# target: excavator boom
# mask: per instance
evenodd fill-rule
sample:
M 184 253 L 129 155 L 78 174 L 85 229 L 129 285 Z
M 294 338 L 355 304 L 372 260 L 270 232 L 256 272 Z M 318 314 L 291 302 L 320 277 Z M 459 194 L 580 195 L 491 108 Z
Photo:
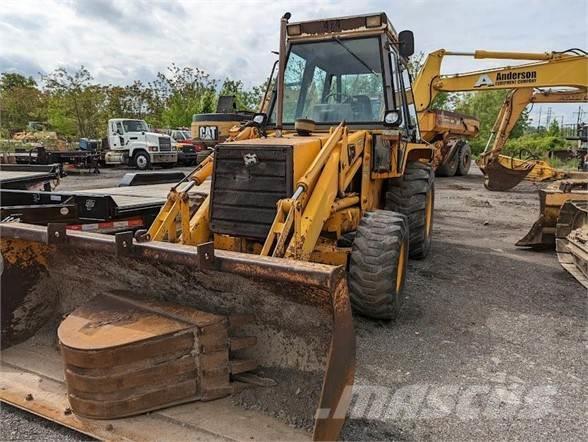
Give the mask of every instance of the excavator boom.
M 417 112 L 421 112 L 429 108 L 437 94 L 441 92 L 457 92 L 512 89 L 524 87 L 543 88 L 563 87 L 580 88 L 588 88 L 588 55 L 572 53 L 551 53 L 541 54 L 505 52 L 476 51 L 472 53 L 464 52 L 454 52 L 441 49 L 429 54 L 415 80 L 413 86 Z M 447 56 L 469 56 L 479 59 L 495 58 L 517 60 L 539 60 L 535 62 L 510 66 L 505 66 L 470 72 L 454 74 L 441 74 L 442 60 Z

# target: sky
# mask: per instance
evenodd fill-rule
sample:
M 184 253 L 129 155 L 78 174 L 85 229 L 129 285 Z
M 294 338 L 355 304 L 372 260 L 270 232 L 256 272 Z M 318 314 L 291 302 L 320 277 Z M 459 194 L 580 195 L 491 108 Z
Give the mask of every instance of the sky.
M 278 48 L 279 18 L 288 10 L 294 21 L 385 11 L 397 30 L 409 29 L 414 32 L 416 51 L 427 53 L 440 48 L 461 51 L 481 49 L 540 52 L 578 47 L 588 49 L 588 0 L 444 0 L 264 0 L 205 1 L 187 0 L 2 0 L 0 8 L 0 72 L 18 72 L 38 78 L 38 73 L 47 73 L 59 67 L 74 68 L 85 65 L 99 83 L 126 84 L 136 80 L 150 81 L 172 63 L 201 68 L 219 80 L 228 77 L 241 80 L 248 86 L 260 84 L 267 76 L 276 57 L 270 52 Z M 473 70 L 494 66 L 496 62 L 460 57 L 453 57 L 444 62 L 443 73 Z M 552 116 L 559 119 L 563 116 L 566 123 L 575 121 L 578 105 L 553 105 L 534 106 L 530 116 L 536 120 L 540 111 L 544 120 L 550 106 Z M 584 105 L 584 112 L 588 115 L 588 105 Z

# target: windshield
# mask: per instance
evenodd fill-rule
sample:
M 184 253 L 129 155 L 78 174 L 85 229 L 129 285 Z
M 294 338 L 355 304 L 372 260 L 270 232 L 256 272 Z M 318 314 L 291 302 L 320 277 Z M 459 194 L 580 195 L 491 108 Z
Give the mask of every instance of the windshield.
M 188 140 L 191 139 L 191 132 L 187 131 L 183 131 L 181 132 L 184 137 L 184 139 Z
M 147 125 L 145 121 L 141 120 L 123 120 L 123 125 L 125 132 L 145 132 L 149 130 Z
M 296 44 L 292 45 L 285 68 L 283 124 L 293 124 L 297 118 L 309 118 L 318 123 L 328 123 L 335 124 L 342 121 L 359 123 L 382 122 L 386 106 L 385 103 L 379 38 L 370 38 L 352 39 Z

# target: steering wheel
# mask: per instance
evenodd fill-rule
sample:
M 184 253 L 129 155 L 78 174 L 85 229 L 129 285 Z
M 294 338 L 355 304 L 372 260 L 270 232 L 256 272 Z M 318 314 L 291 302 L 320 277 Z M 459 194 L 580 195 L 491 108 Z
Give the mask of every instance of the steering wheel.
M 324 97 L 324 102 L 327 103 L 328 103 L 330 97 L 335 96 L 341 96 L 342 98 L 345 97 L 345 100 L 342 100 L 341 103 L 351 102 L 352 100 L 352 96 L 349 95 L 344 93 L 333 92 L 331 93 L 330 93 Z

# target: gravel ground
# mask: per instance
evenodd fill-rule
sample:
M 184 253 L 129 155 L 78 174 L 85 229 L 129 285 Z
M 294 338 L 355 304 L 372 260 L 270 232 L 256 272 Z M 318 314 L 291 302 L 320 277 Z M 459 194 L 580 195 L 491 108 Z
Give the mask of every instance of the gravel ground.
M 467 177 L 437 179 L 433 253 L 426 260 L 410 262 L 405 305 L 400 318 L 394 323 L 375 322 L 359 317 L 355 319 L 357 338 L 357 368 L 353 402 L 343 436 L 349 440 L 583 440 L 588 432 L 586 413 L 586 291 L 560 267 L 553 252 L 538 253 L 516 248 L 513 244 L 528 231 L 538 213 L 537 187 L 526 182 L 508 193 L 490 193 L 483 188 L 481 175 L 478 171 Z M 84 436 L 8 406 L 0 408 L 0 440 L 86 440 Z M 68 176 L 58 188 L 64 190 L 115 186 L 126 171 L 107 169 L 99 176 Z

